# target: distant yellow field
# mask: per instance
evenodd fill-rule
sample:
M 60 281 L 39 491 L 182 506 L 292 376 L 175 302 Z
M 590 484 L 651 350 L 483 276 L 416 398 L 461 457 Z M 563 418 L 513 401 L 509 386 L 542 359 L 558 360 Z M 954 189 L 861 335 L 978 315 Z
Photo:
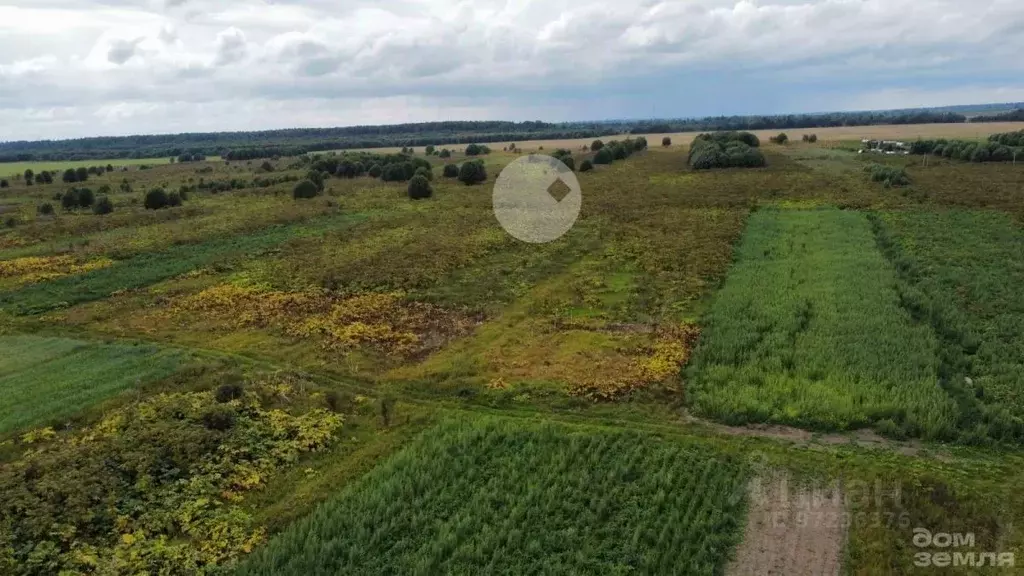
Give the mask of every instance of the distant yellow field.
M 772 136 L 785 131 L 791 140 L 801 140 L 803 134 L 818 134 L 819 142 L 844 140 L 875 139 L 955 138 L 966 139 L 980 139 L 995 133 L 1024 130 L 1024 122 L 1001 122 L 997 123 L 888 125 L 849 127 L 792 129 L 788 130 L 773 129 L 753 132 L 765 142 Z M 590 144 L 595 138 L 516 141 L 517 147 L 529 152 L 561 148 L 574 149 Z M 673 145 L 687 145 L 701 132 L 685 132 L 666 134 L 643 134 L 651 146 L 660 146 L 663 137 L 670 137 Z M 466 145 L 437 145 L 438 148 L 446 148 L 461 154 Z M 481 142 L 489 145 L 492 149 L 499 150 L 508 144 L 508 140 L 496 142 Z M 380 153 L 398 152 L 400 147 L 365 149 Z M 636 135 L 624 135 L 600 137 L 604 141 Z M 422 153 L 423 146 L 415 148 Z

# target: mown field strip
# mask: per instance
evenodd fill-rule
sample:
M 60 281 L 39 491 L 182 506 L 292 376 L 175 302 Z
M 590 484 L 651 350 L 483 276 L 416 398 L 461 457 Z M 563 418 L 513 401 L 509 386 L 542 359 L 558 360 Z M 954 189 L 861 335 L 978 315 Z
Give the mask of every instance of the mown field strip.
M 937 342 L 929 326 L 917 324 L 899 304 L 895 273 L 878 250 L 867 217 L 858 212 L 824 209 L 820 210 L 763 210 L 753 214 L 737 254 L 738 260 L 714 301 L 691 370 L 689 398 L 697 412 L 733 423 L 770 422 L 827 430 L 843 430 L 874 426 L 883 432 L 941 439 L 955 434 L 957 406 L 938 384 Z
M 302 236 L 321 233 L 329 229 L 346 226 L 361 219 L 360 215 L 345 215 L 340 217 L 318 219 L 305 223 L 275 226 L 249 235 L 212 240 L 198 244 L 176 246 L 161 252 L 147 253 L 121 261 L 110 267 L 30 285 L 0 295 L 0 307 L 20 315 L 41 313 L 57 308 L 105 298 L 118 291 L 141 288 L 204 266 L 239 258 L 256 256 L 261 252 Z
M 34 336 L 2 336 L 0 340 L 0 347 L 13 353 L 0 359 L 0 406 L 0 434 L 44 423 L 50 420 L 71 415 L 131 387 L 165 377 L 174 372 L 183 356 L 179 351 L 162 351 L 155 346 L 88 343 L 84 341 Z
M 738 461 L 700 448 L 682 448 L 638 433 L 596 433 L 563 426 L 492 419 L 461 419 L 448 422 L 424 435 L 378 469 L 279 535 L 240 568 L 241 574 L 336 574 L 340 573 L 449 574 L 604 573 L 719 574 L 743 525 L 746 474 Z

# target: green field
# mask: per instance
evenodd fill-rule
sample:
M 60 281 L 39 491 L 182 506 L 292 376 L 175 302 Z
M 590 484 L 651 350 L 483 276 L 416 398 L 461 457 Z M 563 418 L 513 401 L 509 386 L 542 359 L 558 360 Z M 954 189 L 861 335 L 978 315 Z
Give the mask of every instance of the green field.
M 0 408 L 0 434 L 66 417 L 128 389 L 166 377 L 175 371 L 182 359 L 181 353 L 162 351 L 152 346 L 107 345 L 67 339 L 26 336 L 1 336 L 0 343 L 5 353 L 0 359 L 0 394 L 5 399 Z
M 935 339 L 928 327 L 915 325 L 907 311 L 902 310 L 895 288 L 895 273 L 876 247 L 869 222 L 863 214 L 832 209 L 804 211 L 761 210 L 752 216 L 737 255 L 737 261 L 704 322 L 705 332 L 691 369 L 690 399 L 698 412 L 734 423 L 775 422 L 828 430 L 841 430 L 875 425 L 889 431 L 900 429 L 911 435 L 938 438 L 949 436 L 956 424 L 956 406 L 936 384 L 938 376 Z
M 336 574 L 340 573 L 409 574 L 548 574 L 595 573 L 720 574 L 742 523 L 746 483 L 742 466 L 733 459 L 704 450 L 683 448 L 640 434 L 583 432 L 550 425 L 525 425 L 505 421 L 451 422 L 425 435 L 381 467 L 278 536 L 239 570 L 240 574 Z
M 60 182 L 30 186 L 15 178 L 0 196 L 0 518 L 0 573 L 333 574 L 646 573 L 723 574 L 762 551 L 778 551 L 796 564 L 773 568 L 779 573 L 814 573 L 816 559 L 832 558 L 843 574 L 916 573 L 912 527 L 976 533 L 979 551 L 1024 551 L 1021 443 L 1024 438 L 1024 243 L 1021 165 L 964 163 L 942 158 L 861 155 L 823 143 L 764 144 L 765 167 L 691 170 L 684 144 L 626 150 L 606 140 L 623 158 L 578 174 L 584 199 L 580 217 L 569 233 L 549 244 L 523 244 L 507 234 L 494 218 L 491 184 L 516 154 L 496 150 L 485 157 L 488 182 L 472 186 L 442 175 L 443 159 L 419 153 L 399 161 L 431 166 L 431 198 L 411 201 L 406 184 L 348 172 L 340 156 L 285 157 L 262 161 L 176 163 L 93 175 L 83 185 L 112 201 L 112 214 L 60 203 L 70 187 Z M 827 510 L 836 526 L 773 528 L 758 514 L 793 515 L 829 486 L 844 493 Z M 906 171 L 910 183 L 888 188 L 864 171 L 873 162 Z M 744 490 L 791 481 L 788 499 L 764 503 Z M 147 210 L 144 198 L 155 188 L 178 193 L 183 205 Z M 298 181 L 323 180 L 315 198 L 292 198 Z M 573 144 L 576 167 L 596 153 Z M 364 170 L 386 157 L 358 156 Z

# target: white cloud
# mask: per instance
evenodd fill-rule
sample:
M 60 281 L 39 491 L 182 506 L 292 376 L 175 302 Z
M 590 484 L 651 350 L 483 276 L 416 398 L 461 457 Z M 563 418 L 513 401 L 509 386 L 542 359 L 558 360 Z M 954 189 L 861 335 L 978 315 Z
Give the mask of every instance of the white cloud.
M 0 7 L 0 110 L 6 120 L 0 139 L 48 134 L 83 137 L 101 129 L 116 133 L 167 129 L 263 128 L 272 121 L 257 111 L 274 109 L 276 123 L 299 125 L 312 115 L 324 122 L 363 121 L 358 102 L 371 102 L 380 122 L 470 113 L 459 97 L 472 97 L 474 111 L 487 110 L 491 118 L 521 117 L 536 110 L 572 116 L 573 109 L 608 116 L 630 116 L 629 99 L 620 99 L 622 91 L 642 79 L 651 89 L 641 97 L 663 115 L 695 115 L 732 101 L 740 112 L 763 102 L 774 109 L 787 105 L 757 92 L 766 79 L 800 84 L 790 102 L 807 102 L 807 86 L 821 85 L 822 93 L 853 92 L 847 97 L 815 104 L 815 109 L 835 109 L 857 98 L 883 106 L 931 103 L 928 95 L 955 86 L 973 86 L 979 101 L 998 100 L 1024 86 L 1017 78 L 1024 69 L 1024 5 L 1017 0 L 642 0 L 636 2 L 547 0 L 398 0 L 394 2 L 306 0 L 15 0 L 23 5 Z M 714 82 L 758 97 L 755 101 L 724 93 L 712 102 L 684 98 L 694 91 L 680 79 Z M 77 109 L 102 121 L 78 125 L 29 111 Z M 254 111 L 247 118 L 203 118 L 185 111 L 215 105 L 228 112 Z M 619 91 L 604 108 L 595 100 L 603 91 Z M 567 105 L 584 91 L 592 92 L 591 101 Z M 409 119 L 410 109 L 425 115 Z M 398 103 L 419 102 L 411 109 Z M 343 105 L 354 113 L 335 111 Z

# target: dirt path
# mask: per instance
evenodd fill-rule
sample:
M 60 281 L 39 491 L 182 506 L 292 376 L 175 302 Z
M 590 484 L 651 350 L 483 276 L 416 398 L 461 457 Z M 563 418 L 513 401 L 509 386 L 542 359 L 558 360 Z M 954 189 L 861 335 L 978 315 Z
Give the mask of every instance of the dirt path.
M 766 478 L 754 478 L 749 487 L 750 508 L 742 542 L 737 548 L 735 557 L 726 570 L 727 576 L 838 576 L 841 572 L 843 548 L 847 538 L 842 493 L 838 487 L 811 489 L 794 487 L 785 475 Z

